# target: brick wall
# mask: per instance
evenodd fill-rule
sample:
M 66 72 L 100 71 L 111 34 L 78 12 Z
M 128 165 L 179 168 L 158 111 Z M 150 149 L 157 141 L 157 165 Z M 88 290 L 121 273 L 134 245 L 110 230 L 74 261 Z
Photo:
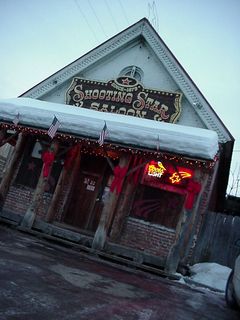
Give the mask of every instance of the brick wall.
M 33 195 L 34 190 L 28 187 L 23 186 L 19 185 L 12 185 L 9 190 L 3 209 L 4 210 L 12 212 L 23 215 L 27 210 L 28 208 Z M 44 217 L 46 213 L 52 197 L 52 195 L 48 193 L 44 193 L 44 195 L 37 215 L 40 217 Z
M 163 257 L 166 257 L 172 244 L 174 243 L 175 235 L 175 230 L 169 229 L 162 226 L 141 220 L 130 217 L 129 216 L 124 227 L 120 241 L 120 244 L 134 248 L 139 250 L 143 250 L 148 253 Z M 211 175 L 208 179 L 207 184 L 203 193 L 199 204 L 198 213 L 198 223 L 195 232 L 195 234 L 192 240 L 191 247 L 187 260 L 189 260 L 193 252 L 196 242 L 197 237 L 202 220 L 205 215 L 207 209 L 209 197 L 208 196 L 210 191 L 211 181 Z
M 120 244 L 134 248 L 139 250 L 143 250 L 147 253 L 163 257 L 166 257 L 172 244 L 173 244 L 175 236 L 175 231 L 167 228 L 138 219 L 132 218 L 129 217 L 124 227 L 120 241 Z

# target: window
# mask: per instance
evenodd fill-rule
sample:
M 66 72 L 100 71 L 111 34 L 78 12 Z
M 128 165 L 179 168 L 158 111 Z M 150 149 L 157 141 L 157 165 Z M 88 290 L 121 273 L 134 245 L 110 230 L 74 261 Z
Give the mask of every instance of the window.
M 41 157 L 41 148 L 39 148 L 39 143 L 34 141 L 30 142 L 25 149 L 22 161 L 15 180 L 15 183 L 23 185 L 34 189 L 38 182 L 40 175 L 43 163 Z M 59 158 L 59 161 L 55 161 L 52 168 L 51 174 L 48 179 L 48 183 L 46 185 L 45 191 L 53 193 L 59 176 L 62 168 L 61 160 Z
M 129 66 L 125 68 L 120 72 L 120 76 L 128 76 L 132 78 L 134 78 L 138 81 L 141 82 L 143 77 L 143 72 L 139 67 L 132 65 L 134 66 Z
M 135 196 L 135 198 L 130 215 L 134 217 L 170 228 L 175 229 L 177 225 L 184 201 L 184 195 L 173 192 L 163 190 L 149 186 L 144 185 L 140 185 L 138 190 Z

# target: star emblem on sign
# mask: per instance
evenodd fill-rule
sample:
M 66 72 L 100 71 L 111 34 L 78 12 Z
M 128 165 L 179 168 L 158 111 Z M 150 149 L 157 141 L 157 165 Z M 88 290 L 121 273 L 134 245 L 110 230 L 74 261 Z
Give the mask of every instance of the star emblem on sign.
M 131 81 L 129 78 L 124 78 L 126 79 L 122 79 L 122 84 L 125 85 L 129 85 Z
M 178 173 L 174 172 L 176 173 L 173 173 L 171 177 L 169 178 L 173 184 L 181 181 L 181 178 Z

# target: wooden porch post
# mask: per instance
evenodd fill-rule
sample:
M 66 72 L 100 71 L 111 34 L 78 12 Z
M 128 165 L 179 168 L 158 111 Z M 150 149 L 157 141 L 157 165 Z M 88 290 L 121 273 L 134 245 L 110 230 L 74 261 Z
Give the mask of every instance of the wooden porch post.
M 22 227 L 31 229 L 32 226 L 34 222 L 36 214 L 39 208 L 44 191 L 45 184 L 46 180 L 43 175 L 44 167 L 44 165 L 43 165 L 39 179 L 30 205 L 27 211 L 22 220 L 21 225 Z M 50 148 L 54 153 L 56 155 L 59 146 L 57 141 L 53 141 Z M 49 169 L 49 176 L 52 168 L 52 164 Z
M 119 197 L 119 193 L 118 195 L 115 189 L 114 191 L 109 193 L 107 197 L 105 205 L 104 205 L 99 224 L 97 229 L 93 240 L 92 247 L 93 249 L 102 250 L 104 247 L 106 240 L 108 232 L 113 216 Z M 126 155 L 124 155 L 120 158 L 119 165 L 122 168 L 127 167 L 129 166 L 129 162 L 130 156 Z
M 175 241 L 170 250 L 167 259 L 165 267 L 165 272 L 175 273 L 177 269 L 179 263 L 183 255 L 184 247 L 186 239 L 187 240 L 189 240 L 189 236 L 192 231 L 193 233 L 192 226 L 197 216 L 198 211 L 201 197 L 206 185 L 207 179 L 204 175 L 203 181 L 202 179 L 202 184 L 200 193 L 196 196 L 193 207 L 191 210 L 187 209 L 184 208 L 179 222 L 176 230 L 176 234 Z
M 21 158 L 23 154 L 24 146 L 25 148 L 26 137 L 21 133 L 19 133 L 17 143 L 15 147 L 14 152 L 8 165 L 7 166 L 6 170 L 1 182 L 0 187 L 0 208 L 2 208 L 4 203 L 14 175 L 18 167 L 18 163 Z
M 0 147 L 4 142 L 4 141 L 6 133 L 6 129 L 1 129 L 0 132 Z
M 204 201 L 204 205 L 207 209 L 212 193 L 213 189 L 214 182 L 215 184 L 216 175 L 218 171 L 219 164 L 219 160 L 217 160 L 215 164 L 214 169 L 212 174 L 206 176 L 204 180 L 205 188 L 206 188 L 203 192 L 201 197 Z M 189 232 L 186 249 L 184 251 L 182 262 L 185 263 L 187 262 L 190 250 L 193 242 L 194 234 L 200 221 L 200 216 L 203 212 L 200 212 L 200 215 L 199 214 L 191 222 L 190 228 L 191 232 Z
M 70 173 L 70 175 L 67 182 L 68 186 L 67 190 L 63 196 L 62 206 L 61 213 L 64 216 L 68 207 L 69 203 L 71 199 L 71 196 L 77 181 L 78 177 L 78 172 L 80 167 L 81 159 L 81 150 L 79 147 L 79 153 L 78 153 L 72 168 L 72 170 Z
M 131 208 L 131 204 L 133 200 L 134 191 L 136 190 L 136 185 L 127 181 L 125 184 L 125 190 L 122 192 L 119 205 L 117 209 L 116 216 L 115 216 L 110 236 L 111 240 L 117 240 L 119 237 L 121 233 L 126 215 L 127 217 Z
M 53 220 L 56 212 L 58 203 L 62 194 L 63 188 L 66 182 L 66 179 L 68 175 L 68 169 L 64 166 L 59 177 L 58 182 L 55 189 L 49 208 L 47 214 L 45 218 L 45 221 L 50 222 Z M 78 167 L 80 160 L 80 145 L 76 154 L 76 158 L 74 160 L 73 165 L 72 163 L 73 167 L 72 173 L 70 177 L 70 182 L 72 182 L 72 178 L 77 174 L 72 175 L 75 173 L 76 169 L 74 168 Z
M 45 217 L 45 221 L 47 222 L 51 222 L 53 220 L 57 207 L 57 205 L 59 201 L 63 186 L 64 186 L 66 174 L 67 173 L 65 168 L 63 167 L 62 169 L 56 186 L 54 192 L 51 202 L 46 215 Z

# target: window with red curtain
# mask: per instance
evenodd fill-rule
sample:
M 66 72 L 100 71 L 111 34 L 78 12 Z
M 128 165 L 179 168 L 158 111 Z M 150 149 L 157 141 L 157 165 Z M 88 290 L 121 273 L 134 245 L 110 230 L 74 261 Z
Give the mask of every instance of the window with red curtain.
M 193 175 L 193 171 L 186 167 L 182 167 L 170 162 L 158 161 L 150 161 L 145 167 L 144 173 L 140 184 L 136 193 L 130 215 L 137 218 L 167 227 L 168 228 L 175 229 L 177 225 L 183 206 L 185 199 L 186 191 L 185 191 L 189 181 Z

